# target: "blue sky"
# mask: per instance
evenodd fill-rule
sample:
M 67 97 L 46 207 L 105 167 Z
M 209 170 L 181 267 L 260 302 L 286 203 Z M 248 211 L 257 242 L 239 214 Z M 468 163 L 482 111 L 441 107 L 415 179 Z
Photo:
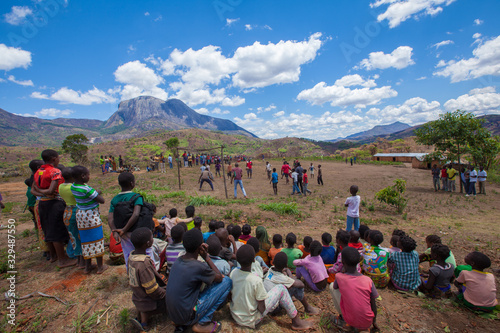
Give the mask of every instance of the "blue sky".
M 373 0 L 261 1 L 257 0 L 133 1 L 21 0 L 0 2 L 0 108 L 16 114 L 51 119 L 57 117 L 86 118 L 105 120 L 116 110 L 120 101 L 148 94 L 163 99 L 178 98 L 200 113 L 231 120 L 262 138 L 296 136 L 321 140 L 342 137 L 380 125 L 400 121 L 413 125 L 436 119 L 440 113 L 460 108 L 480 115 L 500 112 L 500 24 L 497 17 L 500 12 L 500 2 L 496 0 Z

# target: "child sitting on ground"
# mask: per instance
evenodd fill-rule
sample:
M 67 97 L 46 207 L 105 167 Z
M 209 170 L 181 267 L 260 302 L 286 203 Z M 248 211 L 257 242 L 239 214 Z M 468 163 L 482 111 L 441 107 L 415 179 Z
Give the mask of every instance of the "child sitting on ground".
M 74 182 L 71 187 L 71 191 L 76 201 L 77 210 L 76 215 L 76 220 L 80 237 L 82 249 L 82 255 L 85 261 L 85 273 L 90 273 L 92 268 L 92 258 L 96 258 L 97 264 L 97 274 L 101 274 L 107 269 L 107 265 L 103 265 L 104 247 L 104 238 L 102 222 L 100 217 L 99 208 L 99 204 L 103 204 L 105 201 L 100 190 L 96 190 L 86 184 L 90 179 L 90 172 L 86 167 L 80 166 L 76 166 L 72 168 L 72 173 Z
M 360 239 L 362 240 L 363 250 L 364 252 L 370 246 L 368 241 L 367 239 L 368 233 L 366 232 L 370 231 L 370 228 L 368 226 L 364 225 L 360 225 L 359 230 L 358 230 L 360 234 Z
M 236 260 L 236 256 L 234 252 L 229 248 L 231 244 L 233 249 L 236 248 L 236 245 L 233 237 L 229 235 L 228 234 L 227 230 L 223 228 L 220 228 L 216 230 L 215 234 L 219 239 L 221 243 L 221 250 L 219 254 L 220 257 L 225 260 L 228 261 L 232 260 Z
M 406 291 L 413 291 L 417 289 L 421 282 L 419 272 L 419 259 L 418 254 L 415 250 L 417 244 L 410 236 L 401 236 L 398 241 L 397 246 L 401 248 L 401 252 L 394 252 L 389 254 L 388 263 L 392 268 L 390 273 L 391 281 L 396 289 Z
M 390 280 L 387 264 L 388 256 L 388 249 L 379 246 L 384 240 L 382 232 L 375 230 L 370 230 L 367 234 L 367 240 L 369 241 L 370 245 L 363 255 L 363 263 L 362 265 L 363 273 L 369 276 L 373 281 L 377 288 L 383 288 L 387 286 Z
M 172 208 L 169 212 L 168 216 L 163 218 L 158 221 L 160 225 L 164 225 L 164 233 L 168 240 L 171 236 L 171 229 L 177 224 L 179 219 L 177 215 L 178 215 L 177 209 L 176 208 Z
M 219 272 L 225 276 L 229 276 L 231 269 L 232 264 L 228 263 L 225 259 L 220 258 L 219 254 L 221 250 L 221 244 L 219 239 L 216 235 L 212 235 L 207 239 L 206 243 L 208 246 L 208 253 L 211 259 L 214 264 L 219 270 Z
M 202 222 L 202 218 L 197 216 L 198 217 L 194 217 L 193 224 L 194 222 L 194 228 L 195 228 L 201 231 Z
M 422 277 L 421 280 L 420 290 L 428 294 L 432 297 L 440 297 L 444 296 L 449 297 L 451 294 L 451 282 L 454 278 L 454 270 L 453 266 L 445 261 L 449 256 L 449 250 L 448 246 L 441 244 L 434 244 L 431 249 L 431 258 L 437 262 L 429 269 L 429 275 L 427 280 Z
M 177 223 L 182 222 L 186 223 L 188 230 L 190 230 L 194 228 L 194 221 L 195 207 L 190 205 L 185 208 L 186 219 L 178 219 Z
M 239 239 L 241 242 L 246 244 L 246 241 L 252 237 L 250 234 L 251 234 L 251 226 L 248 224 L 244 224 L 242 228 L 242 234 Z
M 359 273 L 356 268 L 360 260 L 359 252 L 355 249 L 350 247 L 345 247 L 342 252 L 342 260 L 344 271 L 336 275 L 336 279 L 334 283 L 330 284 L 330 290 L 335 308 L 340 315 L 334 319 L 334 324 L 342 329 L 348 330 L 347 325 L 358 330 L 368 330 L 373 325 L 374 330 L 379 330 L 376 321 L 377 312 L 376 301 L 378 297 L 378 293 L 372 280 L 366 276 Z
M 255 328 L 267 314 L 273 311 L 280 305 L 285 309 L 289 317 L 292 318 L 292 329 L 297 330 L 305 330 L 312 327 L 313 323 L 301 319 L 297 310 L 285 286 L 281 285 L 276 286 L 267 293 L 264 285 L 263 280 L 251 272 L 252 263 L 254 262 L 255 252 L 253 247 L 249 245 L 244 245 L 237 251 L 237 259 L 242 269 L 236 269 L 232 271 L 230 277 L 233 282 L 232 293 L 232 299 L 230 305 L 231 315 L 238 325 Z
M 186 252 L 182 243 L 183 236 L 185 232 L 183 226 L 179 224 L 174 226 L 171 231 L 171 235 L 172 241 L 167 246 L 165 252 L 165 261 L 167 264 L 167 268 L 166 272 L 169 273 L 172 266 L 179 256 L 183 255 Z
M 346 231 L 342 230 L 339 230 L 336 235 L 336 239 L 337 247 L 335 263 L 327 270 L 329 274 L 335 274 L 341 272 L 342 272 L 343 267 L 342 260 L 342 256 L 341 252 L 343 248 L 348 247 L 349 242 L 350 238 L 350 233 Z M 360 266 L 357 267 L 360 268 Z M 353 231 L 352 229 L 351 232 Z
M 313 240 L 312 237 L 308 236 L 305 236 L 303 240 L 303 244 L 298 246 L 298 247 L 302 252 L 302 259 L 306 257 L 306 256 L 310 254 L 310 244 L 311 244 Z
M 281 252 L 283 252 L 287 255 L 288 261 L 288 266 L 291 270 L 295 270 L 296 266 L 293 263 L 293 261 L 302 257 L 302 251 L 301 251 L 293 246 L 296 244 L 296 235 L 293 233 L 288 233 L 285 240 L 287 247 L 282 249 Z
M 268 255 L 268 253 L 271 247 L 271 245 L 269 241 L 269 237 L 266 228 L 263 226 L 258 226 L 256 229 L 256 237 L 259 241 L 259 249 L 256 253 L 256 256 L 260 256 L 266 264 L 266 266 L 270 265 L 270 261 Z
M 296 271 L 296 275 L 299 280 L 302 276 L 309 287 L 314 291 L 319 292 L 325 289 L 327 285 L 328 274 L 325 266 L 320 256 L 321 251 L 322 247 L 319 241 L 313 241 L 310 246 L 311 253 L 304 259 L 297 259 L 293 261 L 293 265 L 297 266 Z
M 349 230 L 349 241 L 348 246 L 357 249 L 361 256 L 364 252 L 364 247 L 362 243 L 360 241 L 359 243 L 360 236 L 360 232 L 355 230 L 351 230 L 350 232 Z
M 457 296 L 459 301 L 465 306 L 474 310 L 489 312 L 493 311 L 499 302 L 496 298 L 496 287 L 495 278 L 493 274 L 483 271 L 491 266 L 491 261 L 489 257 L 480 252 L 475 251 L 468 254 L 465 258 L 465 263 L 471 266 L 472 270 L 471 271 L 463 270 L 455 281 L 455 285 L 458 289 L 459 292 Z
M 431 266 L 435 263 L 434 262 L 431 257 L 431 249 L 434 244 L 442 244 L 441 238 L 439 236 L 435 235 L 428 235 L 425 240 L 426 242 L 427 248 L 425 252 L 419 256 L 420 262 L 424 262 L 428 261 Z M 453 254 L 450 249 L 450 254 L 448 258 L 446 259 L 446 263 L 450 263 L 455 268 L 457 267 L 455 258 Z
M 323 247 L 322 248 L 321 255 L 320 255 L 325 265 L 329 265 L 334 264 L 335 260 L 335 249 L 333 246 L 329 246 L 332 241 L 332 236 L 330 233 L 324 232 L 326 233 L 323 233 L 321 238 Z
M 239 240 L 239 238 L 241 235 L 241 227 L 237 225 L 233 225 L 230 232 L 228 228 L 228 232 L 232 235 L 236 245 L 236 249 L 232 248 L 232 243 L 230 248 L 234 254 L 235 253 L 238 252 L 237 251 L 244 243 Z
M 132 300 L 137 310 L 138 314 L 137 319 L 131 319 L 132 323 L 140 330 L 147 330 L 148 319 L 152 315 L 165 312 L 165 294 L 166 296 L 165 283 L 161 276 L 156 270 L 154 263 L 150 257 L 146 254 L 146 250 L 152 246 L 153 242 L 153 236 L 151 231 L 147 228 L 138 228 L 131 233 L 131 241 L 136 249 L 130 254 L 127 274 L 129 278 L 129 284 L 132 291 Z
M 402 250 L 398 247 L 398 243 L 400 239 L 400 236 L 396 235 L 392 235 L 390 242 L 391 247 L 388 249 L 390 253 L 402 252 L 400 251 Z
M 284 285 L 288 290 L 291 297 L 294 297 L 303 304 L 305 312 L 313 315 L 319 313 L 319 309 L 314 307 L 308 303 L 304 294 L 304 283 L 300 280 L 295 278 L 291 272 L 287 267 L 287 262 L 288 260 L 286 254 L 282 253 L 276 253 L 274 266 L 268 271 L 264 278 L 264 286 L 267 292 L 271 291 L 276 285 Z
M 210 220 L 209 224 L 208 225 L 209 231 L 204 233 L 203 234 L 203 241 L 206 243 L 207 240 L 210 235 L 214 234 L 217 228 L 217 221 L 215 220 Z
M 207 252 L 207 245 L 203 243 L 202 233 L 195 228 L 184 233 L 182 240 L 186 253 L 178 258 L 171 269 L 166 290 L 167 295 L 166 300 L 168 317 L 174 322 L 177 331 L 182 331 L 188 326 L 195 325 L 191 328 L 195 332 L 217 332 L 221 330 L 221 322 L 212 322 L 213 313 L 226 301 L 232 285 L 231 279 L 222 275 L 212 261 Z M 199 255 L 205 262 L 198 261 Z M 208 285 L 201 291 L 203 284 Z
M 272 240 L 274 248 L 273 246 L 270 250 L 269 249 L 268 256 L 269 256 L 271 265 L 273 265 L 273 262 L 274 258 L 278 252 L 279 253 L 282 249 L 282 235 L 278 234 L 274 234 Z
M 355 230 L 359 230 L 360 223 L 359 216 L 359 207 L 361 200 L 359 195 L 357 195 L 358 189 L 358 185 L 352 185 L 350 188 L 351 197 L 348 197 L 345 202 L 345 207 L 347 207 L 346 230 L 349 231 L 353 229 Z
M 265 262 L 264 262 L 263 258 L 257 255 L 256 254 L 254 262 L 252 264 L 252 272 L 259 276 L 259 277 L 263 278 L 265 273 L 267 273 L 267 272 L 269 268 Z M 253 237 L 247 241 L 247 245 L 253 246 L 254 250 L 258 250 L 259 248 L 259 242 L 257 238 Z

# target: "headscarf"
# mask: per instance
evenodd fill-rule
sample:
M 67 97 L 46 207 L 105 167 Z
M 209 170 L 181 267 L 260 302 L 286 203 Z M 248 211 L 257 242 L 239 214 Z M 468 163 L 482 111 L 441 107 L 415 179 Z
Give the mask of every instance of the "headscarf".
M 269 250 L 271 247 L 268 234 L 266 228 L 263 226 L 258 226 L 256 229 L 256 237 L 259 241 L 260 245 L 260 249 L 264 251 L 269 251 Z

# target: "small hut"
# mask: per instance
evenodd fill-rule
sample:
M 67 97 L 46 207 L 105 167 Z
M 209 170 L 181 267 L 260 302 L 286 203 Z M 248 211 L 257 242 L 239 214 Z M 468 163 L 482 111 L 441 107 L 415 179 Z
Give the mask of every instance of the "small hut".
M 399 162 L 406 163 L 412 163 L 412 168 L 427 169 L 431 169 L 432 165 L 436 164 L 439 166 L 443 165 L 441 161 L 437 161 L 427 162 L 425 159 L 427 153 L 378 153 L 372 156 L 373 161 Z

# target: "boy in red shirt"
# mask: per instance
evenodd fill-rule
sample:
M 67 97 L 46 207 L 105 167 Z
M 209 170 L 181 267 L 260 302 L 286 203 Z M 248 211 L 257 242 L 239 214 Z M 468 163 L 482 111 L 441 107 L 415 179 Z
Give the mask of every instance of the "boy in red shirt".
M 34 176 L 34 180 L 31 194 L 42 197 L 39 203 L 39 213 L 41 225 L 50 254 L 52 263 L 58 260 L 58 267 L 62 268 L 76 265 L 77 259 L 70 259 L 67 255 L 64 248 L 64 244 L 69 242 L 69 235 L 63 219 L 66 204 L 59 195 L 58 190 L 60 184 L 65 183 L 61 174 L 61 170 L 57 168 L 59 161 L 59 154 L 54 150 L 49 149 L 43 151 L 41 155 L 44 163 L 37 171 Z
M 246 162 L 247 178 L 252 178 L 252 164 L 253 164 L 251 160 L 248 160 L 247 164 Z
M 307 193 L 311 194 L 312 193 L 309 189 L 308 191 L 308 178 L 307 171 L 305 168 L 303 171 L 303 180 L 302 178 L 303 184 L 303 194 L 305 197 Z
M 282 166 L 281 171 L 282 175 L 284 175 L 286 179 L 286 184 L 289 184 L 289 179 L 290 167 L 287 163 L 286 161 L 285 161 Z

